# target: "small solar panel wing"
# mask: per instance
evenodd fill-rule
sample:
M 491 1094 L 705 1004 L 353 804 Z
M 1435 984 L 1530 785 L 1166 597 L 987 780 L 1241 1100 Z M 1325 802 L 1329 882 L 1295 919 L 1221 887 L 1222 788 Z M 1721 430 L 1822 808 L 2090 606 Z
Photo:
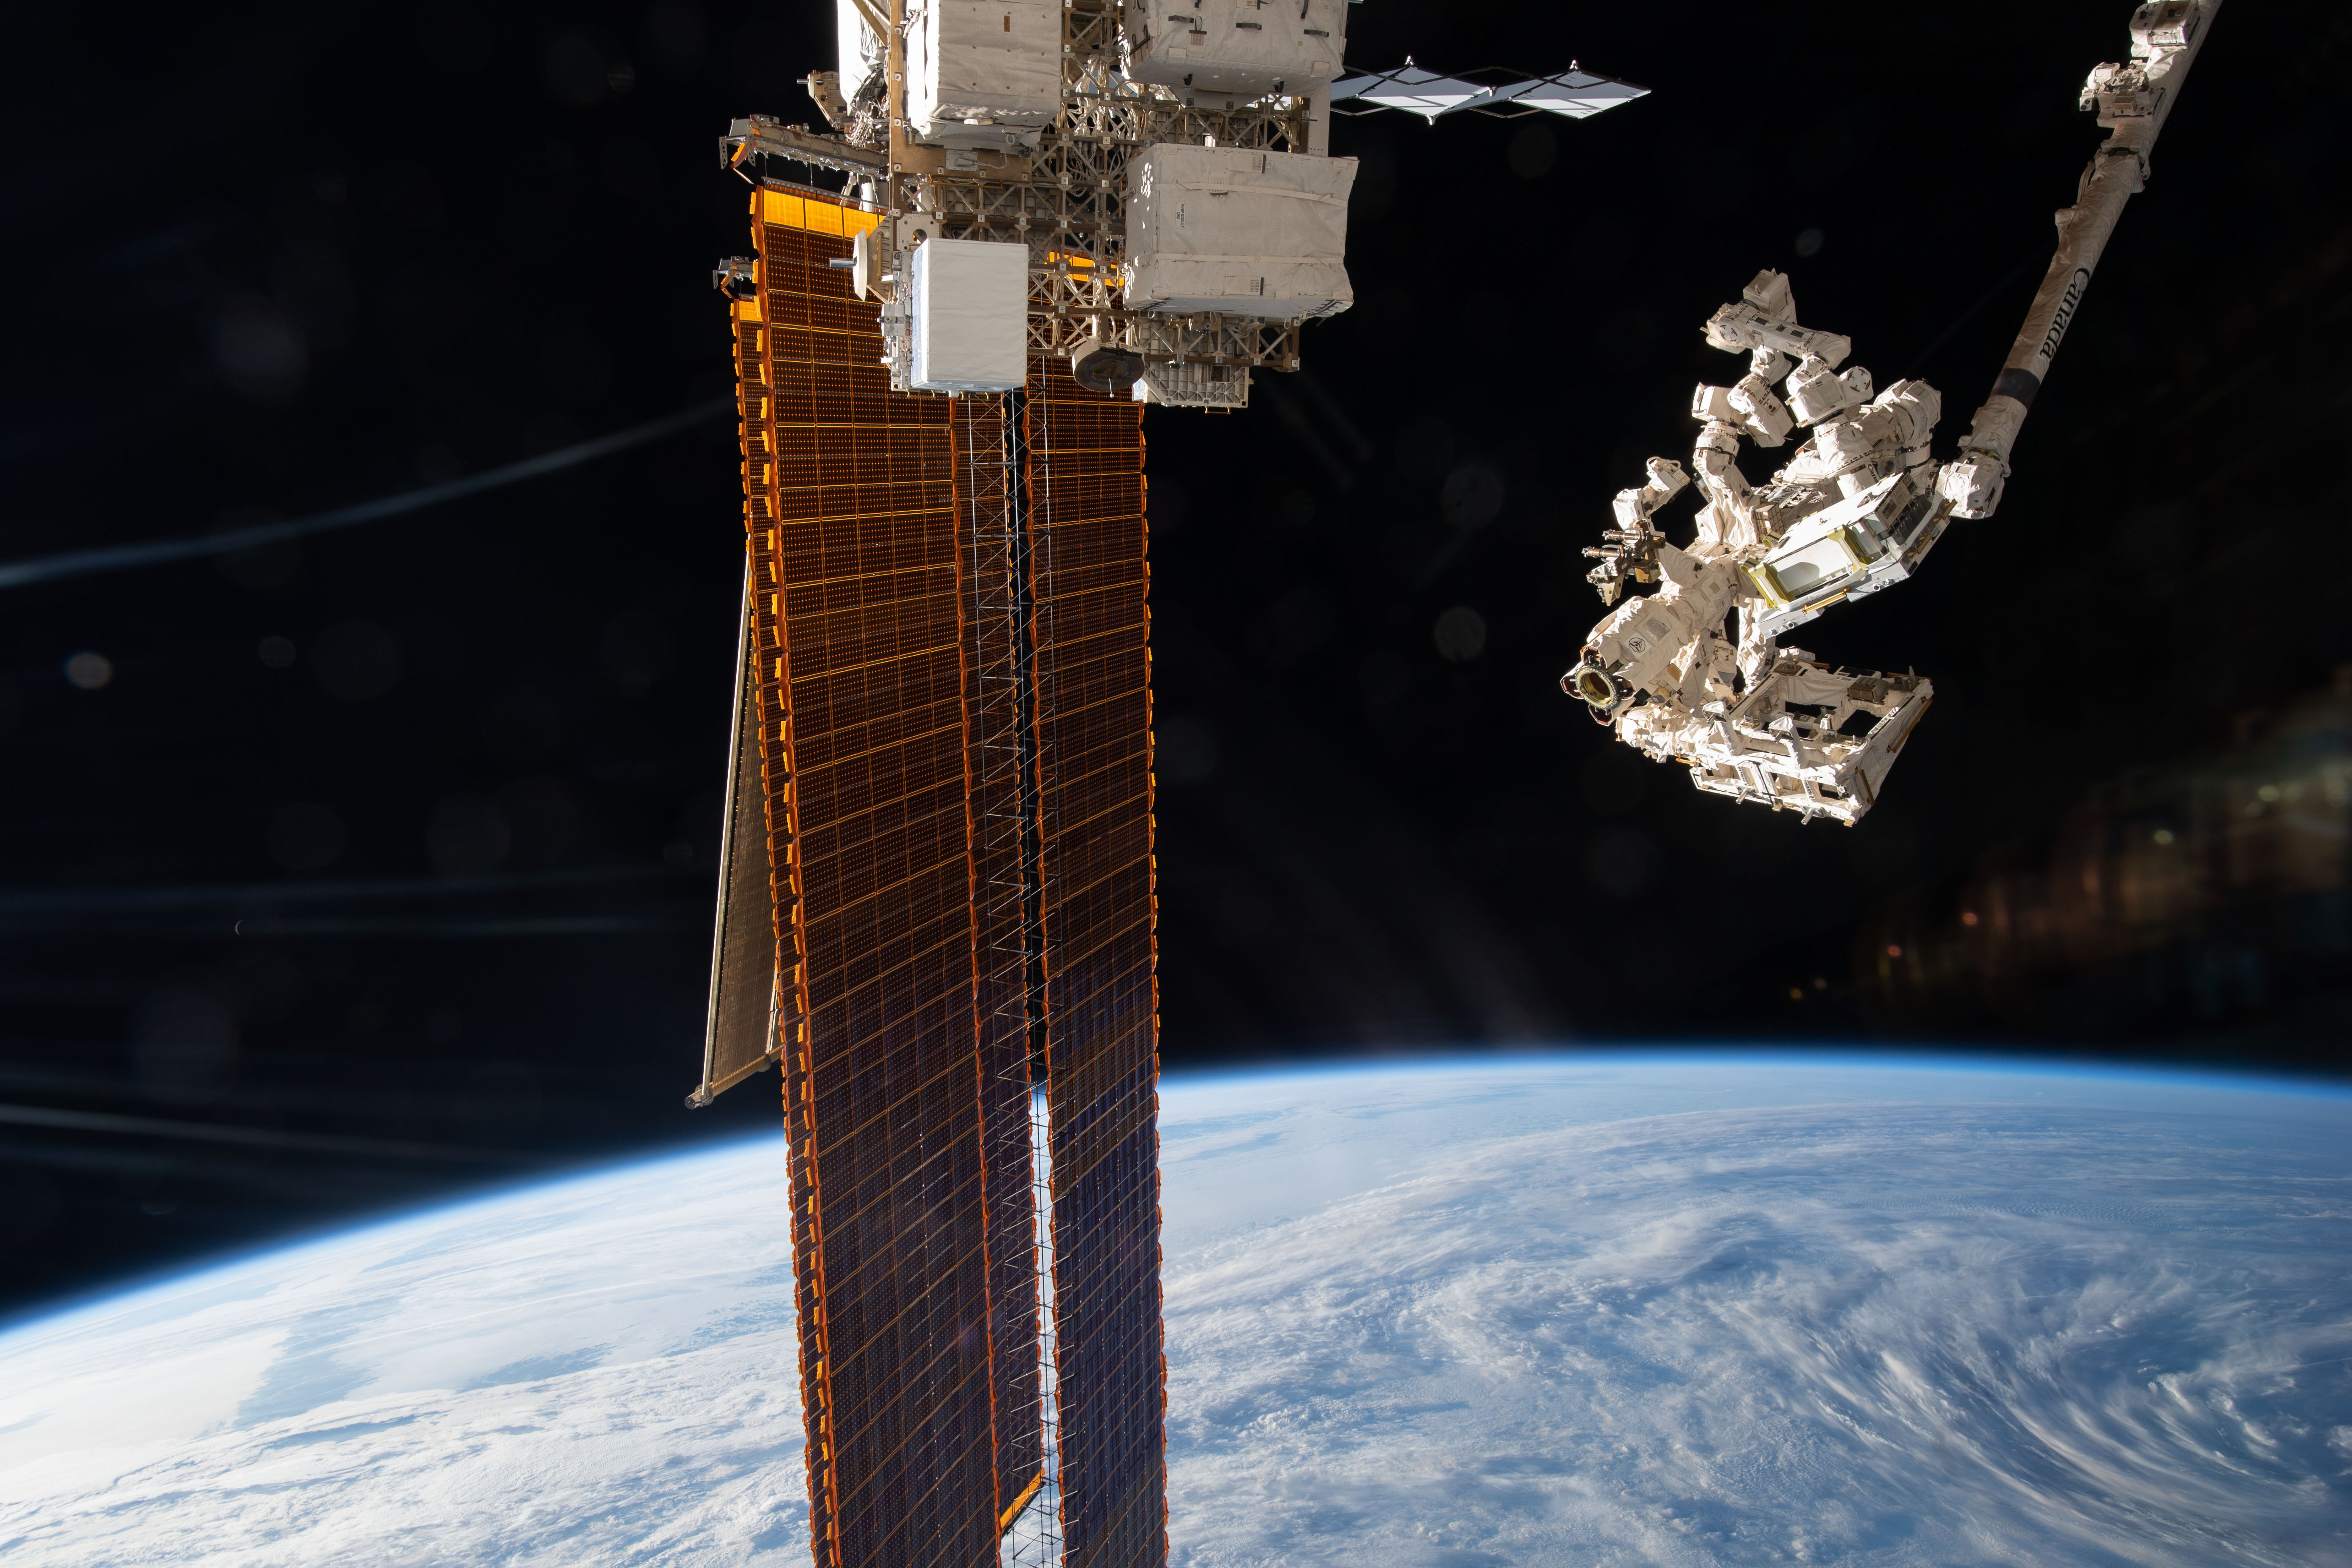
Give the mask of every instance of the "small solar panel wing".
M 1576 68 L 1551 76 L 1530 78 L 1515 71 L 1486 68 L 1456 77 L 1421 68 L 1410 59 L 1399 69 L 1342 79 L 1332 86 L 1332 101 L 1366 103 L 1371 108 L 1352 112 L 1368 113 L 1380 109 L 1394 109 L 1421 115 L 1432 122 L 1444 115 L 1469 111 L 1496 118 L 1516 118 L 1537 112 L 1550 112 L 1580 119 L 1647 94 L 1648 89 Z
M 1528 81 L 1498 85 L 1490 89 L 1489 101 L 1478 106 L 1482 110 L 1507 110 L 1515 108 L 1541 110 L 1580 120 L 1648 94 L 1649 89 L 1619 80 L 1573 69 L 1555 76 L 1542 77 Z
M 1433 122 L 1439 116 L 1478 103 L 1487 97 L 1490 89 L 1485 85 L 1419 68 L 1409 61 L 1395 70 L 1347 79 L 1334 83 L 1331 93 L 1334 103 L 1351 100 L 1366 102 L 1377 109 L 1394 109 L 1418 114 Z

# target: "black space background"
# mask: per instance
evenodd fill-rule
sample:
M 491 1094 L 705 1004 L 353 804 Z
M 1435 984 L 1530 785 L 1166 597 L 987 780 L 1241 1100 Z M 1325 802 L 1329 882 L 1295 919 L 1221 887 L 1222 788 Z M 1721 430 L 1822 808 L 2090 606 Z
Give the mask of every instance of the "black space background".
M 1542 6 L 1372 0 L 1352 14 L 1351 62 L 1594 68 L 1657 90 L 1586 123 L 1342 120 L 1333 150 L 1361 158 L 1349 243 L 1358 308 L 1308 331 L 1306 374 L 1262 377 L 1245 414 L 1150 413 L 1165 1051 L 1171 1066 L 1548 1041 L 1872 1041 L 1894 1027 L 1854 1004 L 1849 948 L 1871 910 L 2045 831 L 2101 777 L 2225 742 L 2232 713 L 2322 687 L 2352 650 L 2344 542 L 2347 215 L 2328 141 L 2352 67 L 2352 22 L 2321 5 L 2229 5 L 2026 430 L 1999 518 L 1956 527 L 1922 580 L 1818 622 L 1798 639 L 1837 661 L 1931 674 L 1939 697 L 1873 817 L 1851 833 L 1727 805 L 1613 746 L 1554 685 L 1598 612 L 1578 557 L 1649 453 L 1687 458 L 1689 387 L 1736 374 L 1696 329 L 1762 265 L 1790 269 L 1804 321 L 1848 333 L 1880 383 L 1923 374 L 1945 392 L 1947 450 L 2004 354 L 2097 131 L 2073 102 L 2086 68 L 2122 52 L 2128 5 Z M 692 1113 L 740 549 L 733 429 L 719 419 L 620 458 L 274 552 L 14 589 L 0 610 L 0 1310 L 517 1171 L 773 1124 L 768 1079 Z M 46 6 L 13 17 L 0 391 L 0 560 L 290 517 L 504 464 L 726 395 L 729 336 L 707 269 L 747 247 L 744 187 L 714 157 L 730 113 L 814 117 L 792 79 L 829 59 L 830 4 L 243 7 L 215 15 Z M 2338 1026 L 2064 1037 L 1909 1018 L 1903 1037 L 1946 1047 L 2118 1052 L 2337 1070 Z M 1459 605 L 1488 628 L 1478 658 L 1442 658 L 1432 626 Z M 82 690 L 62 671 L 84 649 L 110 660 L 110 682 Z

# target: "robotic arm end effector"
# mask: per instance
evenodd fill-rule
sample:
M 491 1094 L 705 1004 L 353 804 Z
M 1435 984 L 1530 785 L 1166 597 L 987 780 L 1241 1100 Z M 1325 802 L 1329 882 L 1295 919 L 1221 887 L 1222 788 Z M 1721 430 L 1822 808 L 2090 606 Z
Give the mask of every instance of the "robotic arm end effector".
M 2033 389 L 2031 378 L 2015 372 L 2004 372 L 2001 385 L 1976 413 L 1958 456 L 1939 470 L 1937 488 L 1941 498 L 1950 502 L 1954 517 L 1976 521 L 1991 515 L 1999 506 L 2010 468 L 2006 459 L 2027 412 Z
M 1580 663 L 1561 677 L 1560 684 L 1563 691 L 1584 701 L 1597 722 L 1610 723 L 1633 695 L 1624 681 L 1598 664 L 1596 655 L 1589 646 L 1580 652 Z
M 1939 497 L 1950 504 L 1952 516 L 1967 520 L 1978 520 L 1990 516 L 1998 509 L 2009 468 L 1998 457 L 1987 452 L 1965 451 L 1957 458 L 1942 467 L 1936 482 Z
M 1593 628 L 1560 687 L 1643 755 L 1685 764 L 1700 790 L 1851 824 L 1867 812 L 1917 708 L 1894 726 L 1887 691 L 1912 679 L 1832 671 L 1776 643 L 1777 632 L 1911 575 L 1953 510 L 1936 492 L 1940 475 L 1927 453 L 1942 400 L 1925 382 L 1899 381 L 1879 391 L 1866 368 L 1848 364 L 1850 340 L 1799 325 L 1787 278 L 1768 268 L 1706 323 L 1710 345 L 1749 355 L 1748 374 L 1731 386 L 1700 385 L 1690 411 L 1702 425 L 1692 464 L 1707 503 L 1687 550 L 1668 542 L 1655 524 L 1660 509 L 1694 479 L 1679 463 L 1652 458 L 1646 484 L 1621 491 L 1591 579 L 1612 611 Z M 1796 437 L 1801 425 L 1811 436 L 1763 490 L 1751 486 L 1735 461 L 1742 439 L 1771 448 Z M 1946 472 L 1989 510 L 2004 468 L 1997 453 L 1969 452 Z M 1625 597 L 1627 583 L 1658 585 L 1641 596 Z M 1737 639 L 1725 636 L 1725 619 L 1738 611 Z M 1785 400 L 1771 385 L 1785 377 Z
M 1612 504 L 1616 527 L 1604 531 L 1605 547 L 1584 549 L 1583 555 L 1600 561 L 1586 575 L 1606 605 L 1615 605 L 1627 581 L 1647 584 L 1658 581 L 1656 555 L 1664 537 L 1650 521 L 1659 509 L 1691 482 L 1688 473 L 1675 461 L 1653 458 L 1648 463 L 1648 483 L 1620 491 Z

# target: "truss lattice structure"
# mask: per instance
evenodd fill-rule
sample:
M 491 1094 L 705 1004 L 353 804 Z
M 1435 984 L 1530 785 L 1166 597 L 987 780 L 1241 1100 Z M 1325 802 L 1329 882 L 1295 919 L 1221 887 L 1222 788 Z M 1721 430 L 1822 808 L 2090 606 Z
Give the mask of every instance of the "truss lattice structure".
M 1300 321 L 1218 313 L 1171 315 L 1131 310 L 1119 298 L 1125 251 L 1128 164 L 1154 145 L 1172 142 L 1280 153 L 1308 153 L 1316 110 L 1308 96 L 1281 96 L 1239 105 L 1192 102 L 1170 89 L 1131 81 L 1121 73 L 1118 0 L 1075 0 L 1064 10 L 1063 107 L 1028 155 L 917 145 L 886 123 L 834 136 L 758 114 L 736 121 L 721 143 L 722 157 L 748 178 L 767 182 L 770 163 L 794 163 L 849 176 L 852 205 L 929 237 L 1020 242 L 1029 248 L 1032 266 L 1030 342 L 1035 353 L 1066 358 L 1090 344 L 1129 351 L 1148 364 L 1237 369 L 1238 379 L 1164 376 L 1163 402 L 1183 402 L 1197 384 L 1203 405 L 1228 406 L 1245 399 L 1249 371 L 1298 369 Z

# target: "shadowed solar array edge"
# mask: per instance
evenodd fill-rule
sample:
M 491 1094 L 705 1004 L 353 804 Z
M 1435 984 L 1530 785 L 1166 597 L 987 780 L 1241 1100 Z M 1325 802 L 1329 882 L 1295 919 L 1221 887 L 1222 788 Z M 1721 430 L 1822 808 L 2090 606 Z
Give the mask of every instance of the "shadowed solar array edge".
M 766 186 L 754 193 L 755 286 L 734 303 L 749 559 L 741 707 L 761 787 L 735 792 L 730 834 L 765 845 L 772 881 L 750 897 L 738 873 L 723 879 L 718 952 L 733 964 L 732 1007 L 765 1006 L 783 1073 L 813 1538 L 819 1564 L 994 1563 L 1023 1536 L 1037 1560 L 1123 1567 L 1165 1562 L 1164 1378 L 1160 1326 L 1148 620 L 1140 405 L 1081 387 L 1060 361 L 1034 358 L 1024 389 L 951 399 L 890 391 L 876 306 L 856 299 L 835 261 L 872 216 L 822 194 Z M 740 983 L 745 910 L 774 911 L 774 996 Z M 751 1034 L 713 984 L 713 1040 Z M 737 1080 L 761 1065 L 740 1045 L 727 1059 Z

